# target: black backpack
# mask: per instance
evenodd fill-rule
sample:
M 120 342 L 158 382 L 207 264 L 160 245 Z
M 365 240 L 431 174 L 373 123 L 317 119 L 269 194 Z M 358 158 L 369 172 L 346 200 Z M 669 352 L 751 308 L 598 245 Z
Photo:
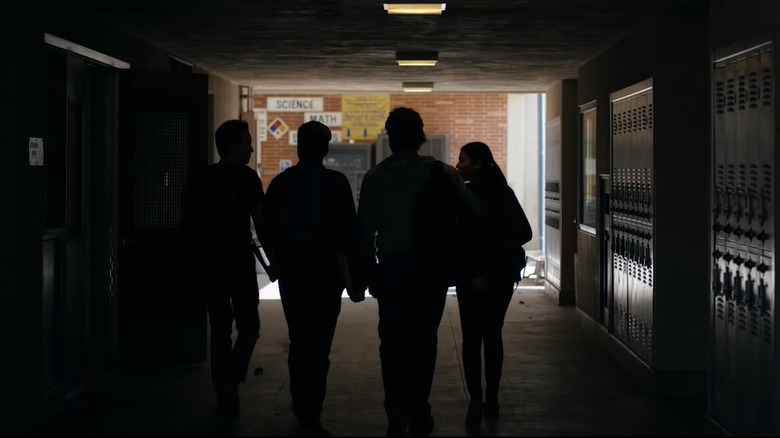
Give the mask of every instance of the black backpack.
M 439 285 L 455 286 L 465 272 L 464 265 L 466 258 L 462 248 L 458 244 L 458 237 L 468 224 L 470 216 L 467 204 L 444 170 L 443 162 L 437 160 L 432 163 L 429 175 L 413 203 L 411 244 L 413 265 L 423 275 Z

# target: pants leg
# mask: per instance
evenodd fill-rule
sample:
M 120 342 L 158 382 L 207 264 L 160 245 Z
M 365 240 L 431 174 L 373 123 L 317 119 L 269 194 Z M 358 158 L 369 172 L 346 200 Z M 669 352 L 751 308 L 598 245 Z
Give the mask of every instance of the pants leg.
M 223 261 L 206 263 L 200 267 L 203 277 L 208 315 L 211 329 L 210 338 L 211 376 L 214 381 L 227 381 L 236 383 L 244 380 L 253 349 L 259 336 L 258 292 L 253 260 L 247 258 L 246 260 Z M 234 318 L 237 326 L 237 334 L 235 346 L 232 340 L 232 334 Z
M 380 355 L 385 396 L 385 409 L 390 422 L 407 422 L 416 418 L 427 417 L 431 410 L 429 399 L 435 368 L 437 353 L 437 333 L 446 301 L 446 286 L 431 286 L 422 275 L 415 274 L 406 255 L 383 260 L 380 264 L 385 291 L 378 300 L 379 314 Z
M 411 416 L 411 403 L 413 383 L 411 379 L 413 355 L 410 351 L 409 341 L 415 336 L 411 327 L 411 317 L 406 306 L 398 297 L 384 296 L 378 300 L 379 316 L 378 330 L 380 341 L 380 360 L 385 398 L 384 405 L 386 413 L 391 422 L 407 422 Z
M 436 366 L 438 347 L 438 330 L 446 303 L 446 287 L 439 287 L 431 286 L 425 293 L 424 305 L 420 306 L 419 327 L 419 362 L 415 392 L 413 418 L 428 418 L 431 411 L 429 401 Z
M 290 375 L 290 389 L 293 402 L 292 408 L 299 420 L 305 423 L 315 421 L 322 411 L 326 392 L 328 371 L 330 366 L 329 355 L 341 306 L 341 286 L 337 284 L 327 275 L 300 276 L 280 278 L 280 291 L 287 324 L 290 343 L 288 357 L 288 367 Z
M 230 359 L 232 346 L 233 310 L 229 297 L 225 294 L 219 293 L 218 287 L 210 287 L 212 282 L 207 280 L 206 301 L 210 327 L 210 348 L 211 376 L 213 381 L 227 380 L 230 373 L 231 363 Z
M 459 285 L 457 289 L 458 308 L 460 317 L 462 337 L 462 357 L 465 380 L 471 403 L 482 403 L 482 344 L 483 340 L 482 319 L 482 303 L 479 296 L 467 285 Z
M 484 336 L 485 362 L 485 380 L 486 384 L 485 401 L 492 404 L 497 404 L 499 387 L 502 371 L 504 354 L 502 332 L 505 316 L 513 295 L 513 285 L 511 280 L 501 280 L 497 279 L 491 284 L 492 292 L 488 297 L 482 324 Z
M 259 338 L 260 324 L 258 307 L 259 301 L 259 295 L 254 257 L 244 262 L 246 264 L 236 276 L 237 282 L 232 300 L 237 334 L 232 353 L 232 368 L 231 372 L 233 379 L 237 382 L 244 382 L 249 364 L 256 343 Z

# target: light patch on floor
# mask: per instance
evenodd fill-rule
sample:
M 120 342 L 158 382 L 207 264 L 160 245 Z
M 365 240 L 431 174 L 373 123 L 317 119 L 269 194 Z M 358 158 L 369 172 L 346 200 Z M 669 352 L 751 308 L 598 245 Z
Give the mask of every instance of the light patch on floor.
M 266 286 L 259 288 L 259 300 L 280 300 L 278 282 L 274 282 L 266 285 Z M 534 285 L 527 286 L 522 285 L 516 288 L 515 292 L 526 290 L 545 290 L 543 285 L 538 286 Z M 455 295 L 455 288 L 451 287 L 448 291 L 448 295 Z M 342 298 L 348 299 L 349 297 L 345 289 L 342 293 Z M 370 298 L 367 292 L 367 298 Z

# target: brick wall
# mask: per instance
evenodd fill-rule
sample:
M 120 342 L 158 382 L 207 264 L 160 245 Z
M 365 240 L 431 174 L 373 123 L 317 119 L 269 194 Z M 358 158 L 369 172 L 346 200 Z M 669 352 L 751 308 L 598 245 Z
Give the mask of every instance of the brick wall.
M 473 141 L 481 141 L 489 145 L 497 162 L 506 175 L 507 124 L 507 95 L 501 94 L 390 94 L 390 109 L 401 106 L 413 108 L 421 114 L 426 134 L 446 134 L 450 136 L 450 164 L 456 164 L 461 145 Z M 280 160 L 290 160 L 293 165 L 297 162 L 296 147 L 289 145 L 288 134 L 277 140 L 269 133 L 266 141 L 261 143 L 261 162 L 263 166 L 262 180 L 264 187 L 268 186 L 272 178 L 278 174 Z M 264 95 L 255 94 L 254 99 L 254 108 L 266 108 L 267 97 L 323 97 L 324 103 L 323 111 L 334 112 L 341 112 L 341 95 L 286 95 L 282 94 Z M 269 112 L 266 118 L 269 124 L 278 116 L 287 124 L 290 130 L 296 130 L 303 122 L 303 112 Z M 370 147 L 370 142 L 365 145 Z

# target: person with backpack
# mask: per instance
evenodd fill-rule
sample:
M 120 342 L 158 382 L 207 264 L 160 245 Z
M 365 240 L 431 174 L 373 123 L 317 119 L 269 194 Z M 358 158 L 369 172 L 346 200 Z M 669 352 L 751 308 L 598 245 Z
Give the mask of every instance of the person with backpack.
M 456 167 L 465 181 L 467 186 L 480 202 L 482 214 L 473 230 L 466 230 L 459 236 L 468 250 L 469 256 L 466 268 L 468 275 L 456 287 L 463 341 L 462 356 L 465 380 L 470 399 L 466 420 L 467 429 L 479 429 L 483 416 L 490 420 L 497 419 L 499 410 L 498 395 L 504 356 L 502 330 L 505 316 L 514 291 L 513 285 L 519 270 L 525 265 L 525 255 L 522 245 L 531 240 L 533 231 L 523 210 L 487 145 L 481 142 L 472 142 L 462 146 Z M 486 386 L 483 400 L 481 367 L 483 348 L 485 369 L 484 374 Z
M 444 311 L 449 280 L 446 266 L 433 263 L 452 250 L 443 246 L 454 240 L 450 234 L 440 238 L 444 218 L 440 213 L 445 211 L 478 213 L 478 203 L 470 193 L 454 167 L 429 156 L 420 155 L 418 151 L 426 139 L 420 114 L 411 108 L 399 107 L 391 111 L 385 123 L 392 155 L 379 163 L 367 172 L 361 185 L 358 214 L 365 265 L 370 267 L 369 292 L 377 300 L 379 316 L 380 359 L 385 398 L 384 405 L 388 421 L 387 436 L 428 435 L 433 430 L 434 422 L 429 401 L 437 356 L 437 331 Z M 430 208 L 434 203 L 439 208 Z

